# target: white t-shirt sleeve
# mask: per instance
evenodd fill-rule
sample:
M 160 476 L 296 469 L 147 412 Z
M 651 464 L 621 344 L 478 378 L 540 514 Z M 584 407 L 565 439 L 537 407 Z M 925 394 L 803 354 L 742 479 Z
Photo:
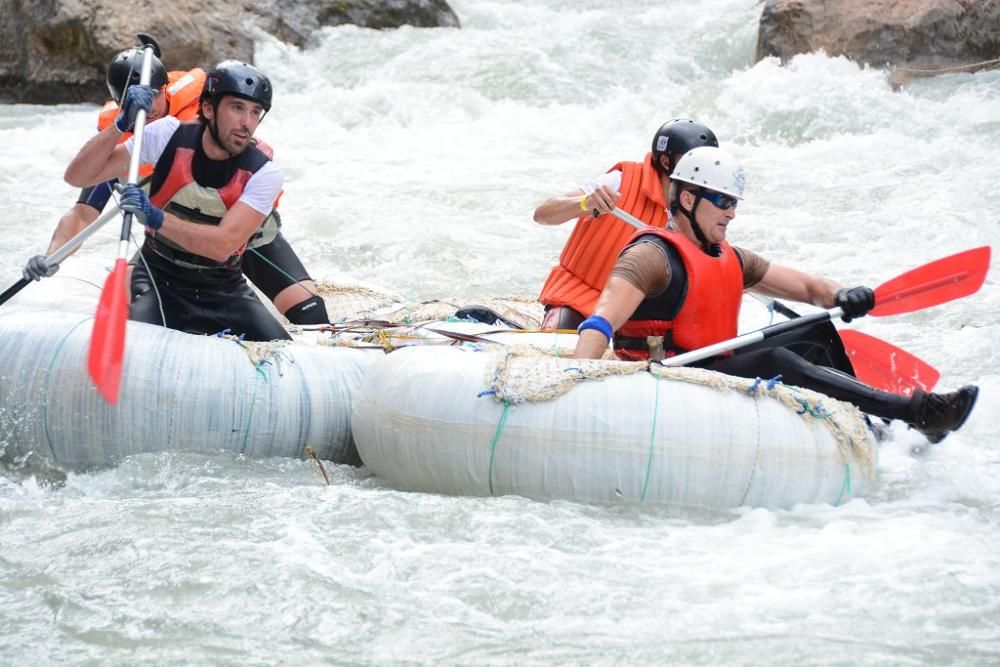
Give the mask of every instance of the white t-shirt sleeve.
M 155 165 L 162 154 L 167 144 L 180 125 L 180 121 L 172 116 L 165 116 L 145 126 L 143 133 L 140 159 L 140 163 Z M 125 141 L 125 148 L 131 156 L 134 145 L 134 136 Z
M 617 192 L 621 189 L 622 172 L 618 170 L 612 170 L 597 177 L 584 182 L 580 184 L 579 188 L 588 194 L 593 193 L 599 186 L 606 186 Z
M 269 161 L 256 172 L 249 179 L 239 200 L 261 213 L 266 215 L 273 209 L 275 200 L 281 191 L 283 184 L 283 172 L 271 161 Z

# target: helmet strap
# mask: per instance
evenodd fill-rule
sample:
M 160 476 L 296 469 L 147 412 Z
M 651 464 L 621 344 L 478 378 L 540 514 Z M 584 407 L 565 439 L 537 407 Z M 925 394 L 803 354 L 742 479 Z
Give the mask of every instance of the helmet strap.
M 720 244 L 710 243 L 697 221 L 695 212 L 703 198 L 704 188 L 700 188 L 696 191 L 692 191 L 695 196 L 695 201 L 690 211 L 684 208 L 680 203 L 678 197 L 678 206 L 688 219 L 697 239 L 701 245 L 704 252 L 712 257 L 721 257 L 722 251 Z

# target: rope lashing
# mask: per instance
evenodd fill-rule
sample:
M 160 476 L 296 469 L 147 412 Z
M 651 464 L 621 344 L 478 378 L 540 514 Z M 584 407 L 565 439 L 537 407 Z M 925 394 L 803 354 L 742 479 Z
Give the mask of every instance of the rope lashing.
M 776 385 L 780 383 L 782 378 L 781 373 L 767 380 L 757 377 L 751 385 L 746 390 L 748 394 L 755 395 L 759 390 L 761 383 L 765 383 L 765 391 L 773 391 Z

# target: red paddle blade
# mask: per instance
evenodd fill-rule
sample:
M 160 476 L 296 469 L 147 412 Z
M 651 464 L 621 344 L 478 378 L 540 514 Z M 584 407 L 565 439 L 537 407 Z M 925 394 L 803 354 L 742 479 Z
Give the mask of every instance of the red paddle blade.
M 129 308 L 129 302 L 126 286 L 128 268 L 126 259 L 118 257 L 112 272 L 106 280 L 96 312 L 88 358 L 88 372 L 98 390 L 109 404 L 117 404 L 122 371 L 127 319 Z
M 859 380 L 875 388 L 909 397 L 918 388 L 931 392 L 941 375 L 936 369 L 912 354 L 878 338 L 850 329 L 840 329 L 839 333 Z
M 937 260 L 907 272 L 879 286 L 875 291 L 876 305 L 869 314 L 876 316 L 885 316 L 910 312 L 923 309 L 972 294 L 979 290 L 988 272 L 991 252 L 989 246 L 983 246 Z

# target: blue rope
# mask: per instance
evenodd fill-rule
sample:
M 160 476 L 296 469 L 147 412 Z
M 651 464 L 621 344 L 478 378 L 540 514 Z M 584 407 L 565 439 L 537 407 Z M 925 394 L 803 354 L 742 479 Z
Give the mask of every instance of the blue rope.
M 821 403 L 817 403 L 815 407 L 811 406 L 807 401 L 799 397 L 796 397 L 796 401 L 802 406 L 801 410 L 796 411 L 797 415 L 808 414 L 817 419 L 824 419 L 832 417 L 832 412 L 827 411 Z
M 751 386 L 747 390 L 748 394 L 753 395 L 757 393 L 762 382 L 766 383 L 764 388 L 768 391 L 772 391 L 777 384 L 781 383 L 782 375 L 780 374 L 765 381 L 765 380 L 759 377 L 756 378 Z

